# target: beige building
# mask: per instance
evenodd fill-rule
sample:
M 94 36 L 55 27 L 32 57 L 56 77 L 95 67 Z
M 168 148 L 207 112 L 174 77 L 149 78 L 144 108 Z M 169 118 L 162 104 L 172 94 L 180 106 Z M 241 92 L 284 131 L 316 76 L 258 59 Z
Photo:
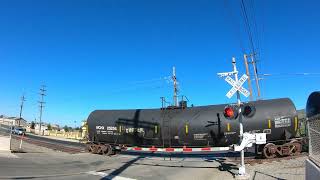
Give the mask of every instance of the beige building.
M 0 117 L 0 124 L 6 125 L 9 126 L 21 126 L 25 127 L 27 125 L 27 121 L 25 119 L 16 117 L 9 117 L 2 115 Z

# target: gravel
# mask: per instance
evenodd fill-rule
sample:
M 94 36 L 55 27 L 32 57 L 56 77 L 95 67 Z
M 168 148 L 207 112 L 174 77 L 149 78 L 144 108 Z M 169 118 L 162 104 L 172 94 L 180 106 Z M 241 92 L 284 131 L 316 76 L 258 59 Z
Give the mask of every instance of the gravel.
M 31 153 L 48 152 L 54 152 L 54 150 L 43 147 L 28 143 L 24 141 L 22 141 L 21 148 L 20 150 L 20 146 L 21 140 L 16 139 L 12 138 L 11 141 L 11 150 L 15 152 L 20 152 Z
M 281 179 L 285 179 L 292 180 L 290 179 L 299 180 L 304 180 L 305 178 L 305 162 L 307 158 L 307 156 L 303 157 L 301 157 L 293 159 L 287 160 L 282 160 L 279 162 L 272 162 L 260 164 L 256 164 L 252 166 L 250 165 L 246 165 L 248 173 L 250 173 L 251 177 L 251 179 L 258 180 L 268 180 Z

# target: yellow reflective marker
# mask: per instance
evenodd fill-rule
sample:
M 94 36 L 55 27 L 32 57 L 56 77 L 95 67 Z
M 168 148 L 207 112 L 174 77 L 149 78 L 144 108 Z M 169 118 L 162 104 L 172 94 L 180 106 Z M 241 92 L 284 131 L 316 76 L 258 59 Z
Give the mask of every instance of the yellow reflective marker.
M 185 128 L 185 133 L 188 134 L 188 123 L 186 123 Z
M 230 132 L 231 128 L 230 123 L 227 123 L 227 131 Z
M 157 125 L 155 125 L 155 129 L 153 130 L 155 130 L 155 134 L 159 133 L 158 132 L 158 128 Z
M 268 128 L 271 129 L 271 120 L 269 118 L 268 123 Z
M 298 117 L 295 117 L 294 121 L 295 120 L 294 122 L 295 130 L 296 132 L 298 128 Z
M 119 127 L 119 133 L 120 131 L 120 134 L 122 129 L 120 125 Z

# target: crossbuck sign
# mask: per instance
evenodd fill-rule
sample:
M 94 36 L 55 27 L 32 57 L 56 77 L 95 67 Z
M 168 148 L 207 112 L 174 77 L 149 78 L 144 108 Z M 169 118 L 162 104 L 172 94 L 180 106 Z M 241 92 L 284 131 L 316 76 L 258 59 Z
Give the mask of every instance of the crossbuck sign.
M 244 95 L 246 97 L 248 97 L 250 93 L 243 87 L 242 86 L 244 83 L 248 78 L 248 76 L 244 74 L 238 81 L 233 80 L 230 76 L 226 76 L 225 81 L 229 83 L 232 87 L 233 86 L 231 90 L 225 95 L 229 98 L 230 98 L 238 91 Z

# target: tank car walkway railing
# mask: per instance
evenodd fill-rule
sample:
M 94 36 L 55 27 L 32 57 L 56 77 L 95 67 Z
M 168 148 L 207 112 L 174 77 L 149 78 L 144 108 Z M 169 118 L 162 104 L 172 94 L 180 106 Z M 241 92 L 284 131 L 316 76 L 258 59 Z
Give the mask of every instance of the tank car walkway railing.
M 316 164 L 320 167 L 320 115 L 316 116 L 318 117 L 309 118 L 308 121 L 309 143 L 309 158 Z

